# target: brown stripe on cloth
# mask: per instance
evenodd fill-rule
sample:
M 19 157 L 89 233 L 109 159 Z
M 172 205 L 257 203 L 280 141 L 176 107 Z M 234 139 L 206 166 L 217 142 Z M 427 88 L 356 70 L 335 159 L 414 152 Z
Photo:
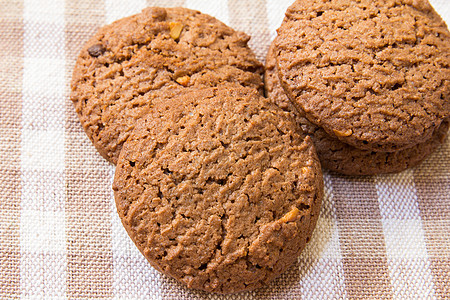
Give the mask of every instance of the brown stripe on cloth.
M 0 162 L 0 252 L 0 298 L 18 298 L 20 294 L 20 236 L 21 182 L 21 139 L 23 63 L 24 65 L 23 45 L 24 25 L 22 16 L 23 12 L 23 1 L 8 1 L 2 3 L 0 11 L 0 30 L 1 34 L 0 43 Z
M 337 220 L 339 231 L 339 237 L 345 281 L 345 289 L 350 299 L 359 298 L 365 299 L 370 298 L 392 298 L 392 290 L 390 282 L 386 250 L 381 217 L 375 185 L 371 177 L 349 177 L 334 175 L 332 179 Z
M 230 26 L 237 30 L 242 31 L 251 36 L 251 39 L 249 43 L 250 48 L 254 51 L 258 59 L 262 62 L 264 62 L 271 41 L 268 17 L 266 10 L 266 0 L 256 2 L 252 1 L 232 0 L 228 0 Z
M 147 0 L 147 6 L 151 6 L 168 7 L 172 7 L 183 6 L 185 5 L 185 1 L 183 0 Z
M 427 251 L 429 258 L 430 267 L 436 294 L 439 298 L 446 299 L 450 297 L 450 203 L 449 199 L 450 191 L 450 176 L 448 172 L 450 168 L 450 139 L 447 138 L 446 143 L 442 146 L 426 160 L 414 170 L 414 182 L 416 187 L 418 203 L 423 226 Z
M 73 67 L 79 51 L 88 38 L 94 34 L 97 28 L 104 24 L 105 16 L 105 7 L 103 1 L 80 0 L 82 1 L 66 1 L 65 17 L 66 21 L 65 33 L 66 43 L 66 95 L 65 158 L 65 175 L 67 179 L 66 214 L 67 260 L 67 297 L 72 299 L 87 298 L 104 298 L 111 297 L 112 287 L 113 267 L 111 237 L 111 188 L 109 171 L 110 165 L 99 156 L 83 131 L 72 104 L 69 99 L 70 89 L 69 84 Z

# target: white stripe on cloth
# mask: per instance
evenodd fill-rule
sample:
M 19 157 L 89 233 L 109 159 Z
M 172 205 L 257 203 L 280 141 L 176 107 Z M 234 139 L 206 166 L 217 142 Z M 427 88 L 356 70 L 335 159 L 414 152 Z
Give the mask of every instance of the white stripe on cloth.
M 147 6 L 145 0 L 127 1 L 110 0 L 106 0 L 105 3 L 106 12 L 105 19 L 107 25 L 119 19 L 133 15 L 141 12 L 141 10 Z
M 23 298 L 43 299 L 60 298 L 65 297 L 67 271 L 64 199 L 65 198 L 64 159 L 64 109 L 65 87 L 64 32 L 64 1 L 24 1 L 24 65 L 22 111 L 21 179 L 22 183 L 20 234 L 21 260 L 21 294 Z
M 333 190 L 329 174 L 324 174 L 325 193 L 318 222 L 311 240 L 300 256 L 299 260 L 301 292 L 302 292 L 302 299 L 324 299 L 337 298 L 342 299 L 347 297 L 346 295 L 341 252 L 340 250 L 339 233 L 336 221 L 336 213 L 334 205 Z
M 414 184 L 413 177 L 413 172 L 411 169 L 395 175 L 382 175 L 376 176 L 376 186 L 382 220 L 388 260 L 388 265 L 391 283 L 395 299 L 404 299 L 410 297 L 412 290 L 416 291 L 418 295 L 424 296 L 428 299 L 435 299 L 433 279 L 430 268 L 420 213 L 417 201 L 417 195 Z
M 221 21 L 227 25 L 229 25 L 229 13 L 228 6 L 226 1 L 215 1 L 195 0 L 185 0 L 185 7 L 192 9 L 201 11 L 203 13 L 208 14 L 216 18 Z
M 429 1 L 431 4 L 440 15 L 447 24 L 447 27 L 450 23 L 450 8 L 449 1 L 447 0 L 429 0 Z
M 156 270 L 152 268 L 145 258 L 139 251 L 130 239 L 122 225 L 115 205 L 113 192 L 111 188 L 111 220 L 112 230 L 111 235 L 113 262 L 113 281 L 112 285 L 113 289 L 112 294 L 114 299 L 144 299 L 151 295 L 153 299 L 160 299 L 159 274 Z M 126 1 L 114 0 L 105 0 L 106 12 L 105 16 L 107 25 L 108 24 L 118 19 L 138 13 L 147 6 L 145 1 L 140 0 L 132 3 Z M 109 172 L 112 186 L 115 168 L 114 166 L 110 166 Z
M 277 35 L 276 31 L 279 27 L 281 24 L 287 9 L 293 2 L 292 0 L 267 0 L 267 12 L 269 23 L 269 27 L 271 40 L 273 40 L 276 36 Z

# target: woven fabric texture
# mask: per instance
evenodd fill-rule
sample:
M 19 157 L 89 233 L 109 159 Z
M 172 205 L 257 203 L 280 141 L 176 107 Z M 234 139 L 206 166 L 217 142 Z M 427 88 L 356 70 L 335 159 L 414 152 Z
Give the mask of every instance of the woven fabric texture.
M 99 156 L 83 131 L 69 98 L 71 73 L 79 51 L 85 41 L 101 26 L 122 17 L 136 13 L 146 6 L 185 6 L 213 15 L 227 24 L 252 36 L 249 44 L 262 62 L 291 0 L 160 0 L 71 0 L 64 1 L 44 0 L 0 0 L 0 8 L 0 293 L 0 298 L 49 299 L 90 299 L 94 298 L 151 299 L 450 299 L 450 139 L 418 167 L 393 175 L 365 177 L 348 177 L 325 172 L 325 197 L 319 221 L 312 240 L 293 267 L 269 285 L 255 291 L 225 296 L 192 291 L 154 270 L 134 246 L 122 226 L 116 212 L 111 186 L 115 168 Z M 450 1 L 435 0 L 431 3 L 448 23 L 450 19 Z

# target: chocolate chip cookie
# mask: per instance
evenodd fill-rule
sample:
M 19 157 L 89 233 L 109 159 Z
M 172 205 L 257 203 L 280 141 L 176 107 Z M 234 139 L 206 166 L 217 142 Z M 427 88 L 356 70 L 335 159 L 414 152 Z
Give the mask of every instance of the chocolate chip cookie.
M 267 283 L 290 266 L 295 261 L 309 239 L 316 224 L 323 195 L 323 184 L 320 164 L 310 138 L 302 135 L 288 115 L 253 89 L 234 85 L 191 91 L 180 97 L 154 103 L 151 113 L 139 122 L 124 146 L 119 158 L 113 185 L 118 213 L 128 233 L 139 249 L 156 269 L 177 279 L 189 287 L 217 293 L 229 293 L 253 289 Z
M 426 0 L 329 0 L 298 0 L 288 9 L 276 41 L 276 53 L 281 83 L 289 98 L 301 107 L 309 121 L 321 127 L 331 136 L 360 149 L 375 151 L 394 151 L 407 148 L 430 139 L 443 120 L 450 115 L 450 35 L 445 23 Z
M 286 95 L 280 83 L 277 72 L 276 61 L 274 53 L 274 44 L 272 44 L 269 50 L 266 60 L 265 84 L 266 96 L 284 110 L 290 113 L 297 123 L 306 134 L 310 135 L 315 146 L 321 163 L 324 168 L 340 173 L 348 175 L 370 175 L 386 173 L 399 172 L 418 164 L 444 142 L 449 126 L 449 119 L 444 120 L 441 125 L 437 128 L 430 139 L 406 149 L 393 152 L 375 152 L 367 150 L 361 150 L 342 142 L 336 138 L 329 135 L 320 127 L 308 121 L 301 109 L 297 109 L 290 101 Z
M 185 8 L 159 8 L 154 7 L 145 9 L 139 14 L 119 20 L 102 28 L 89 40 L 81 51 L 73 73 L 71 98 L 74 103 L 84 129 L 101 155 L 115 164 L 123 144 L 134 127 L 136 121 L 148 112 L 153 100 L 157 98 L 169 98 L 179 94 L 192 87 L 216 86 L 226 82 L 234 82 L 263 91 L 262 77 L 263 68 L 247 45 L 249 38 L 245 33 L 235 31 L 213 17 Z

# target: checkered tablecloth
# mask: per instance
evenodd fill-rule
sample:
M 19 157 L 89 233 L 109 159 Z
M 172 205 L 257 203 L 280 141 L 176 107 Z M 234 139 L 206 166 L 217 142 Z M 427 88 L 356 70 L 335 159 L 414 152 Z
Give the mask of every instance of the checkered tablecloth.
M 137 250 L 125 232 L 116 213 L 111 185 L 115 168 L 99 156 L 84 133 L 69 99 L 71 74 L 79 49 L 98 27 L 139 11 L 146 6 L 182 6 L 201 10 L 252 36 L 250 45 L 262 61 L 287 8 L 293 0 L 171 0 L 167 1 L 81 0 L 67 1 L 0 0 L 0 235 L 0 298 L 51 299 L 115 298 L 128 299 L 337 299 L 345 298 L 378 299 L 450 299 L 450 139 L 418 167 L 393 175 L 365 177 L 347 177 L 325 172 L 325 197 L 319 221 L 312 240 L 300 257 L 297 264 L 268 286 L 255 291 L 228 296 L 222 296 L 190 290 L 154 270 Z M 449 24 L 450 0 L 435 0 L 431 3 Z

